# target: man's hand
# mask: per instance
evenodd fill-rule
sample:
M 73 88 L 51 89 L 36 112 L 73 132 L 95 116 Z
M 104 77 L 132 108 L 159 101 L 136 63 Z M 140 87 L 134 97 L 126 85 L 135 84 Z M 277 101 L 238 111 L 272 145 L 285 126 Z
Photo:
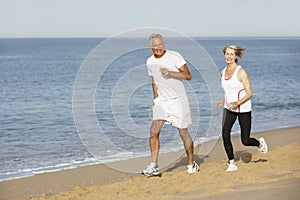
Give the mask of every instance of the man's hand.
M 170 71 L 166 68 L 160 68 L 160 71 L 162 75 L 166 78 L 168 78 L 170 75 Z

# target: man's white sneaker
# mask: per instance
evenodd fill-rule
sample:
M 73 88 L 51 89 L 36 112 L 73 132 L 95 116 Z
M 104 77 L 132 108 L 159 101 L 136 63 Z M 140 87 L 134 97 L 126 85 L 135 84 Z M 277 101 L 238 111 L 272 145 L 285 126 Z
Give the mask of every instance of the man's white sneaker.
M 260 142 L 261 148 L 258 148 L 258 152 L 259 151 L 264 154 L 266 154 L 268 151 L 268 147 L 264 138 L 259 138 L 258 141 Z
M 187 165 L 187 173 L 189 173 L 189 174 L 198 172 L 200 168 L 198 164 L 194 161 L 194 164 L 192 165 Z
M 155 176 L 159 174 L 158 170 L 159 170 L 158 166 L 155 166 L 155 163 L 151 162 L 147 167 L 147 168 L 143 170 L 143 174 L 147 176 Z
M 234 164 L 227 164 L 228 168 L 227 168 L 226 172 L 234 171 L 238 169 L 238 167 Z

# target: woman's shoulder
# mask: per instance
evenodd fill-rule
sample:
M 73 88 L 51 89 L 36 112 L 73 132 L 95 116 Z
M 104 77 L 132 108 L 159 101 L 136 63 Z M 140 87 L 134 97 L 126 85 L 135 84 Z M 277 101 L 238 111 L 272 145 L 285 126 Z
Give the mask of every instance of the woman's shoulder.
M 221 68 L 220 74 L 221 73 L 222 76 L 225 71 L 227 67 L 225 66 L 222 70 Z
M 238 75 L 238 79 L 241 80 L 244 78 L 248 78 L 248 76 L 247 72 L 244 67 L 240 66 L 239 65 Z
M 237 67 L 239 67 L 238 72 L 238 74 L 242 74 L 247 73 L 244 67 L 240 65 Z

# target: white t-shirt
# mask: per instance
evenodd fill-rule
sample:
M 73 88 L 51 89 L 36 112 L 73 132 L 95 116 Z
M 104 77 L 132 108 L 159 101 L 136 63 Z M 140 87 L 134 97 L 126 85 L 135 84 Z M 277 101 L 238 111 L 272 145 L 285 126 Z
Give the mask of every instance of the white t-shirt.
M 155 58 L 154 55 L 153 55 L 147 59 L 147 61 L 148 75 L 153 77 L 154 80 L 157 87 L 158 97 L 159 99 L 164 100 L 170 100 L 175 98 L 184 97 L 186 96 L 186 92 L 183 84 L 181 80 L 172 78 L 166 78 L 161 74 L 160 69 L 161 68 L 166 68 L 170 71 L 172 71 L 179 72 L 179 68 L 183 66 L 186 62 L 182 56 L 178 53 L 174 51 L 167 50 L 165 54 L 160 58 Z
M 160 68 L 166 68 L 171 71 L 179 72 L 179 68 L 183 66 L 186 62 L 182 56 L 178 53 L 174 51 L 167 50 L 165 54 L 160 58 L 155 58 L 153 55 L 147 59 L 147 67 L 149 76 L 153 78 L 157 88 L 158 96 L 154 101 L 153 116 L 153 120 L 166 120 L 167 123 L 169 123 L 178 128 L 187 128 L 191 123 L 191 117 L 189 104 L 184 85 L 182 81 L 178 79 L 164 77 L 160 71 Z

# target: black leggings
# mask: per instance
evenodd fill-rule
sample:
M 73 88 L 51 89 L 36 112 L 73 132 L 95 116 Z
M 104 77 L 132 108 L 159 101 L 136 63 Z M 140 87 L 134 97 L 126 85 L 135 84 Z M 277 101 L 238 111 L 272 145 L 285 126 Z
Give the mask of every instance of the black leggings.
M 222 125 L 223 123 L 222 130 L 222 134 L 223 142 L 226 153 L 229 160 L 233 160 L 234 159 L 233 148 L 231 141 L 231 130 L 235 122 L 237 117 L 238 117 L 239 124 L 241 129 L 241 140 L 243 145 L 248 146 L 254 146 L 258 147 L 260 143 L 259 142 L 259 141 L 253 138 L 250 138 L 251 126 L 251 112 L 241 113 L 232 112 L 227 109 L 224 109 L 223 114 L 223 120 Z

